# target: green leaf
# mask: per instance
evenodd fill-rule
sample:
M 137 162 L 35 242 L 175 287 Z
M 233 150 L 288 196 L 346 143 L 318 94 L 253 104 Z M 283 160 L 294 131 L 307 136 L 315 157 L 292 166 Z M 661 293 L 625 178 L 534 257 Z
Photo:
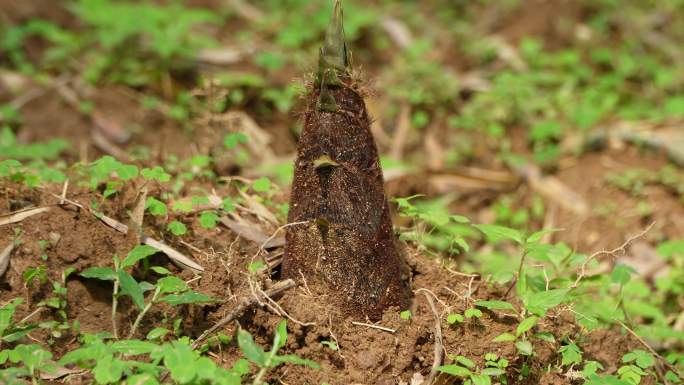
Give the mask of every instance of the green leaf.
M 533 351 L 533 347 L 531 343 L 528 341 L 525 340 L 521 341 L 517 341 L 515 345 L 519 352 L 524 355 L 532 355 Z
M 538 317 L 532 316 L 523 320 L 518 326 L 516 330 L 516 336 L 519 336 L 523 334 L 528 331 L 536 325 L 538 321 Z
M 264 269 L 268 266 L 262 261 L 253 261 L 255 262 L 251 262 L 248 266 L 248 270 L 252 273 L 255 273 L 261 270 L 262 269 Z
M 266 177 L 261 177 L 252 183 L 252 188 L 257 192 L 267 192 L 271 189 L 271 184 L 270 180 Z
M 502 369 L 498 368 L 484 368 L 481 372 L 481 374 L 494 377 L 504 375 L 506 374 L 506 371 Z
M 523 244 L 523 237 L 520 231 L 506 227 L 497 225 L 485 224 L 474 224 L 473 226 L 479 230 L 492 240 L 496 242 L 502 240 L 510 240 L 515 242 L 521 245 Z
M 467 377 L 472 374 L 469 369 L 459 365 L 452 364 L 450 365 L 444 365 L 437 368 L 438 371 L 449 374 L 453 376 L 460 377 Z
M 493 339 L 492 341 L 495 342 L 511 342 L 516 340 L 516 338 L 513 334 L 509 333 L 503 333 Z
M 472 368 L 476 366 L 475 363 L 475 362 L 464 356 L 458 355 L 455 357 L 455 361 L 465 366 L 465 367 Z
M 328 347 L 334 351 L 338 351 L 339 350 L 339 346 L 333 341 L 325 340 L 320 343 Z
M 167 225 L 167 229 L 174 235 L 178 236 L 186 234 L 187 230 L 187 227 L 182 222 L 175 220 L 174 220 Z
M 171 305 L 192 304 L 203 303 L 210 303 L 219 302 L 216 298 L 203 294 L 194 292 L 193 291 L 189 291 L 181 294 L 171 294 L 161 298 L 160 301 L 167 303 Z
M 181 200 L 173 202 L 172 207 L 172 208 L 174 212 L 187 213 L 191 212 L 193 209 L 193 205 L 192 201 L 184 200 Z
M 243 144 L 248 142 L 248 137 L 243 133 L 237 132 L 227 134 L 224 138 L 223 141 L 224 146 L 229 149 L 233 149 L 237 147 L 238 144 Z
M 474 318 L 479 318 L 482 316 L 482 312 L 478 309 L 474 308 L 468 308 L 464 313 L 465 317 L 467 318 L 471 318 L 476 317 Z
M 0 337 L 2 337 L 7 329 L 12 325 L 13 321 L 13 316 L 17 307 L 24 301 L 19 298 L 15 298 L 0 309 Z
M 111 346 L 113 350 L 119 353 L 133 355 L 147 354 L 151 353 L 160 349 L 160 346 L 156 344 L 150 342 L 138 340 L 121 340 L 114 342 Z
M 594 374 L 599 370 L 604 370 L 604 369 L 603 365 L 599 362 L 589 360 L 591 361 L 585 361 L 585 364 L 582 371 L 582 375 L 587 378 Z
M 146 336 L 146 339 L 151 340 L 160 339 L 169 333 L 169 330 L 165 328 L 161 327 L 156 327 L 150 331 Z
M 588 377 L 588 381 L 583 385 L 634 385 L 627 382 L 623 381 L 613 376 L 600 376 L 593 374 Z
M 131 275 L 123 270 L 118 270 L 118 277 L 121 290 L 119 295 L 127 295 L 131 297 L 134 303 L 138 308 L 143 309 L 144 307 L 144 297 L 143 292 L 138 283 L 134 279 Z
M 167 269 L 163 267 L 159 266 L 154 266 L 150 267 L 151 270 L 160 275 L 168 275 L 172 273 Z
M 92 371 L 97 382 L 101 384 L 118 383 L 122 376 L 125 366 L 124 362 L 115 358 L 110 354 L 103 357 L 97 357 L 96 364 Z
M 283 347 L 286 343 L 287 339 L 287 322 L 284 318 L 279 324 L 276 330 L 276 332 L 274 338 L 274 344 L 276 351 Z
M 165 350 L 164 359 L 164 365 L 168 368 L 172 378 L 179 383 L 188 383 L 194 379 L 197 373 L 195 363 L 197 357 L 189 346 L 179 341 L 174 341 L 171 343 L 172 349 Z
M 265 367 L 267 359 L 267 355 L 262 348 L 255 343 L 250 333 L 240 328 L 238 331 L 238 344 L 244 355 L 248 360 L 256 364 L 260 367 Z
M 452 313 L 447 316 L 447 323 L 451 325 L 457 322 L 461 324 L 464 320 L 464 316 L 460 314 L 456 313 Z
M 623 264 L 617 264 L 614 268 L 611 274 L 611 282 L 623 285 L 627 284 L 630 280 L 632 274 L 637 272 L 632 268 Z
M 213 211 L 204 211 L 200 216 L 199 221 L 202 227 L 206 229 L 213 229 L 217 224 L 219 220 L 219 216 Z
M 470 223 L 470 219 L 464 216 L 458 215 L 452 215 L 451 214 L 450 219 L 457 223 L 462 224 L 468 224 Z
M 171 179 L 171 175 L 165 172 L 163 168 L 159 166 L 155 166 L 154 168 L 145 168 L 141 170 L 141 174 L 144 179 L 149 180 L 156 180 L 159 182 L 163 183 L 167 182 Z
M 137 262 L 160 251 L 148 245 L 137 245 L 131 250 L 123 261 L 121 265 L 121 269 L 134 266 Z
M 112 269 L 108 267 L 91 267 L 80 273 L 80 275 L 86 278 L 92 278 L 101 280 L 114 281 L 116 278 L 116 272 Z
M 554 335 L 548 332 L 541 332 L 533 335 L 533 337 L 541 340 L 544 341 L 552 343 L 555 343 L 555 339 Z
M 145 205 L 145 209 L 149 211 L 152 215 L 157 216 L 165 216 L 167 213 L 167 208 L 166 204 L 160 201 L 153 197 L 148 197 Z
M 155 377 L 153 374 L 147 373 L 138 374 L 127 377 L 126 381 L 126 385 L 159 385 L 159 381 Z
M 223 199 L 221 206 L 222 209 L 226 212 L 234 212 L 235 210 L 235 204 L 233 200 L 229 197 Z
M 474 374 L 470 376 L 471 382 L 472 380 L 473 385 L 491 385 L 491 379 L 488 375 L 482 374 Z
M 409 310 L 405 310 L 400 312 L 400 318 L 404 320 L 409 320 L 411 317 L 411 311 Z
M 175 276 L 167 276 L 162 278 L 157 281 L 157 286 L 160 290 L 160 294 L 175 293 L 183 292 L 188 289 L 187 284 L 181 279 Z
M 628 363 L 633 361 L 640 367 L 644 369 L 651 367 L 655 364 L 655 359 L 652 354 L 640 349 L 636 349 L 626 354 L 622 357 L 623 362 Z
M 273 366 L 277 365 L 281 363 L 290 363 L 298 365 L 302 365 L 310 367 L 316 369 L 320 368 L 319 364 L 313 361 L 307 359 L 303 359 L 295 355 L 285 355 L 281 356 L 275 356 L 272 360 L 274 365 Z
M 492 300 L 494 301 L 477 301 L 475 302 L 475 306 L 484 307 L 491 310 L 514 310 L 514 309 L 513 305 L 508 302 L 504 301 Z
M 569 289 L 553 289 L 551 290 L 529 294 L 529 293 L 523 297 L 523 301 L 527 310 L 539 316 L 544 316 L 548 310 L 560 304 L 565 299 Z
M 548 234 L 556 232 L 561 231 L 561 229 L 544 229 L 533 233 L 528 237 L 527 238 L 525 242 L 527 245 L 539 243 L 544 236 Z
M 119 178 L 123 180 L 129 180 L 135 178 L 138 174 L 138 169 L 135 165 L 131 165 L 121 164 L 121 165 L 116 171 Z
M 563 366 L 568 366 L 574 364 L 580 364 L 582 360 L 582 353 L 578 346 L 574 343 L 562 346 L 559 350 L 562 358 L 562 362 L 561 362 Z

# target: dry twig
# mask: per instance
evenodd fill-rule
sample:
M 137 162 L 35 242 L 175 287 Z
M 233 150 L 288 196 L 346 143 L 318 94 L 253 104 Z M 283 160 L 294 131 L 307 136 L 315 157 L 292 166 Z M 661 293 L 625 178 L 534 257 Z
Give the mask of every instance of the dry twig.
M 438 367 L 442 365 L 444 351 L 442 331 L 441 330 L 441 318 L 437 310 L 434 302 L 432 298 L 433 294 L 427 290 L 422 290 L 428 302 L 435 319 L 435 338 L 433 358 L 433 364 L 429 375 L 426 384 L 432 384 L 432 383 L 438 372 Z
M 571 288 L 576 288 L 579 284 L 581 280 L 585 277 L 586 273 L 586 268 L 589 263 L 593 260 L 600 256 L 605 255 L 616 256 L 617 253 L 621 252 L 625 252 L 626 247 L 636 240 L 642 237 L 651 230 L 651 228 L 656 224 L 653 221 L 649 226 L 637 234 L 634 235 L 627 239 L 623 244 L 616 248 L 610 251 L 606 250 L 602 250 L 594 253 L 589 256 L 583 263 L 580 268 L 580 273 Z
M 225 325 L 239 317 L 249 308 L 261 302 L 261 298 L 257 296 L 251 296 L 253 297 L 245 298 L 238 304 L 236 308 L 210 328 L 205 331 L 193 342 L 192 346 L 193 350 L 199 347 L 202 341 Z M 294 280 L 289 279 L 277 283 L 269 289 L 264 292 L 269 298 L 278 294 L 295 286 Z
M 384 331 L 391 333 L 396 333 L 396 330 L 389 328 L 372 324 L 365 323 L 353 321 L 351 323 L 354 325 L 359 326 L 363 326 Z

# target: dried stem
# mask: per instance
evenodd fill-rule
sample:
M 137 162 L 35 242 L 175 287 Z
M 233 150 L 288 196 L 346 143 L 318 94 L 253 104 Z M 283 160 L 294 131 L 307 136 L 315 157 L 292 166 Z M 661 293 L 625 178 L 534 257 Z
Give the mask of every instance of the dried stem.
M 193 342 L 192 346 L 193 350 L 200 346 L 201 342 L 225 325 L 239 317 L 249 308 L 260 302 L 262 298 L 256 296 L 245 298 L 238 304 L 236 308 L 210 328 L 205 331 Z M 295 286 L 294 280 L 290 279 L 276 283 L 273 287 L 272 287 L 264 292 L 269 298 Z
M 618 252 L 625 252 L 626 247 L 636 240 L 642 237 L 651 230 L 651 228 L 656 224 L 653 222 L 643 230 L 627 239 L 623 244 L 616 248 L 610 251 L 606 250 L 599 251 L 592 254 L 584 261 L 580 268 L 580 273 L 571 288 L 576 288 L 579 284 L 582 279 L 586 276 L 586 268 L 589 263 L 593 260 L 600 256 L 605 255 L 615 256 Z

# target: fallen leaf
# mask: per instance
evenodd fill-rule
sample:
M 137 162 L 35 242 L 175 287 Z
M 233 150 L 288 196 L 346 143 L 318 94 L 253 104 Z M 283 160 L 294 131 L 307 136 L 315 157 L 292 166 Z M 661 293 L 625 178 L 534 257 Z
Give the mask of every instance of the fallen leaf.
M 22 221 L 27 218 L 50 210 L 50 207 L 40 207 L 20 211 L 4 216 L 0 217 L 0 226 L 8 224 L 15 223 Z

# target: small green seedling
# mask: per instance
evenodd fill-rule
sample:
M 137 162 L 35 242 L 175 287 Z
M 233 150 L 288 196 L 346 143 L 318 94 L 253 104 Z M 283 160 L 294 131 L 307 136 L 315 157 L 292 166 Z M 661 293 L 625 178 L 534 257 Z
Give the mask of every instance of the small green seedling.
M 140 322 L 154 304 L 163 302 L 173 305 L 215 302 L 213 298 L 190 290 L 185 282 L 179 278 L 169 275 L 159 279 L 155 285 L 145 282 L 137 282 L 125 269 L 132 267 L 138 262 L 159 251 L 149 246 L 138 245 L 122 260 L 114 256 L 114 269 L 107 267 L 92 267 L 81 273 L 83 277 L 110 281 L 114 283 L 112 311 L 113 336 L 118 339 L 118 329 L 116 323 L 116 313 L 119 296 L 129 296 L 140 311 L 129 333 L 129 338 L 134 335 Z M 163 275 L 168 274 L 168 270 L 154 266 L 152 270 Z M 154 292 L 146 304 L 144 294 L 147 290 Z
M 464 321 L 464 317 L 462 314 L 456 313 L 449 313 L 447 317 L 447 323 L 450 325 L 452 325 L 456 323 L 463 323 Z
M 238 344 L 244 355 L 248 360 L 260 368 L 251 385 L 260 385 L 264 384 L 263 379 L 268 370 L 276 367 L 284 363 L 289 363 L 308 366 L 314 368 L 320 368 L 318 364 L 312 361 L 304 359 L 294 355 L 277 355 L 278 351 L 285 346 L 287 339 L 287 323 L 285 319 L 279 323 L 274 335 L 273 346 L 269 352 L 265 352 L 261 347 L 254 343 L 253 337 L 246 331 L 242 329 L 238 329 Z

